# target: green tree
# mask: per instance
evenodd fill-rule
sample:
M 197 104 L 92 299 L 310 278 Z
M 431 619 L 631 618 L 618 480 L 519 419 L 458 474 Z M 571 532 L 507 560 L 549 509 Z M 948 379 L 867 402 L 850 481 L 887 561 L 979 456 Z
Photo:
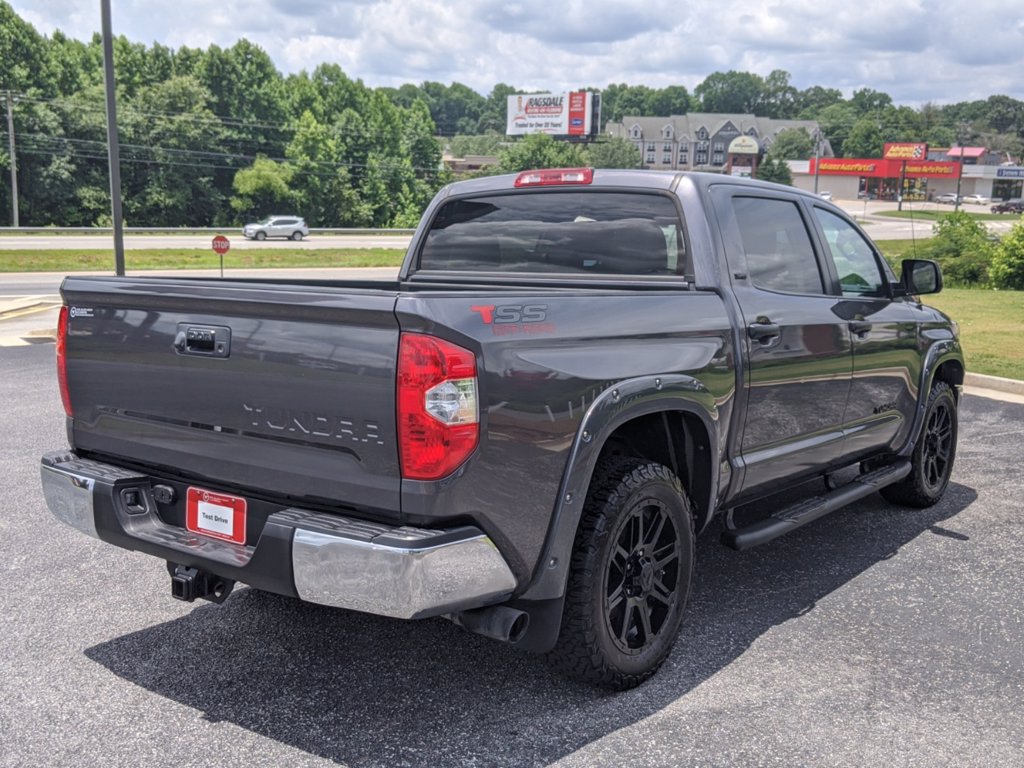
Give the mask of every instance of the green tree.
M 507 125 L 507 97 L 513 95 L 519 91 L 513 86 L 499 82 L 492 89 L 486 100 L 486 104 L 479 118 L 475 133 L 492 133 L 504 136 Z
M 1002 237 L 993 255 L 990 270 L 990 276 L 994 286 L 1002 289 L 1019 290 L 1024 290 L 1024 217 L 1014 224 L 1009 233 Z
M 797 96 L 798 116 L 802 119 L 816 119 L 819 113 L 826 108 L 843 102 L 842 92 L 837 89 L 821 87 L 816 85 L 799 92 Z
M 612 168 L 633 169 L 641 167 L 641 158 L 640 151 L 632 141 L 617 136 L 596 141 L 588 146 L 586 152 L 586 163 L 595 168 Z
M 122 186 L 126 219 L 154 226 L 206 226 L 214 224 L 222 210 L 225 194 L 218 182 L 217 173 L 223 173 L 223 185 L 228 183 L 230 170 L 217 167 L 229 165 L 234 158 L 225 152 L 224 141 L 226 133 L 209 108 L 210 93 L 198 80 L 189 76 L 173 76 L 164 81 L 140 87 L 134 99 L 126 100 L 118 116 L 122 126 Z
M 72 95 L 89 87 L 102 84 L 102 48 L 98 43 L 88 44 L 67 37 L 58 30 L 52 36 L 47 47 L 46 78 L 53 88 L 47 90 L 47 95 L 52 96 L 60 95 L 65 96 Z
M 0 89 L 8 89 L 20 91 L 32 88 L 45 88 L 46 63 L 47 53 L 44 40 L 31 25 L 21 19 L 7 2 L 0 0 L 0 71 Z
M 771 72 L 763 82 L 762 95 L 759 106 L 762 114 L 775 119 L 790 119 L 796 116 L 799 106 L 799 91 L 790 84 L 790 74 L 784 70 L 776 69 Z
M 859 116 L 879 113 L 886 108 L 892 105 L 892 99 L 888 94 L 868 88 L 862 88 L 854 92 L 849 102 L 851 106 Z
M 846 153 L 845 144 L 857 119 L 856 113 L 848 103 L 838 103 L 824 108 L 819 114 L 817 118 L 822 131 L 828 138 L 835 156 L 848 156 Z
M 469 87 L 457 82 L 447 86 L 437 82 L 425 82 L 421 87 L 421 92 L 440 135 L 454 135 L 462 133 L 475 133 L 479 128 L 480 119 L 487 106 L 487 100 Z
M 753 73 L 734 71 L 717 72 L 710 75 L 694 89 L 694 95 L 700 100 L 701 110 L 705 112 L 722 113 L 752 113 L 757 114 L 765 98 L 765 81 L 758 75 Z
M 556 140 L 545 134 L 531 134 L 504 148 L 499 153 L 499 171 L 508 173 L 533 169 L 568 167 L 579 167 L 587 164 L 580 146 Z
M 842 144 L 842 152 L 844 157 L 881 157 L 884 148 L 885 138 L 875 119 L 870 117 L 865 117 L 857 120 L 851 128 L 848 136 Z
M 286 153 L 294 173 L 290 185 L 295 194 L 296 205 L 308 222 L 315 226 L 370 226 L 371 212 L 361 199 L 345 161 L 346 139 L 339 131 L 319 122 L 311 111 L 307 111 L 297 121 L 294 136 L 287 149 Z
M 789 128 L 781 131 L 776 135 L 771 145 L 771 154 L 780 159 L 787 160 L 806 160 L 814 153 L 814 141 L 809 133 L 801 128 Z
M 791 172 L 785 161 L 769 152 L 764 158 L 757 169 L 756 178 L 765 181 L 774 182 L 779 184 L 792 185 L 793 181 Z
M 683 115 L 689 113 L 691 106 L 691 98 L 687 89 L 681 85 L 671 85 L 661 89 L 655 89 L 649 94 L 644 114 L 648 116 L 662 116 Z
M 290 208 L 294 202 L 295 196 L 290 186 L 294 173 L 290 166 L 264 157 L 257 157 L 251 167 L 240 170 L 234 175 L 233 187 L 235 194 L 231 199 L 231 207 L 244 218 L 259 217 Z

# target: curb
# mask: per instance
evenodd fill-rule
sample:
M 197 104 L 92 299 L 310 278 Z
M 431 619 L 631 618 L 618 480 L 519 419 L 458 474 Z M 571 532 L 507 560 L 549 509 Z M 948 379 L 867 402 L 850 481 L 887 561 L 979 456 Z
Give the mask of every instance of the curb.
M 965 373 L 964 384 L 968 386 L 998 391 L 1018 395 L 1024 396 L 1024 381 L 1017 380 L 987 375 L 971 373 Z

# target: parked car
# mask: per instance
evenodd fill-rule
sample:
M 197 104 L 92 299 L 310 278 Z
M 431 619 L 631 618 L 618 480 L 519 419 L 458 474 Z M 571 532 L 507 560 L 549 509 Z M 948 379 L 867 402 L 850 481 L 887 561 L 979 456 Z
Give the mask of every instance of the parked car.
M 1017 198 L 1001 202 L 994 205 L 990 209 L 992 213 L 1013 213 L 1020 214 L 1024 213 L 1024 200 Z
M 955 205 L 958 201 L 962 202 L 963 198 L 958 198 L 958 195 L 954 193 L 944 193 L 935 197 L 934 201 L 937 203 Z
M 295 215 L 271 215 L 256 223 L 246 224 L 243 229 L 244 238 L 262 241 L 269 237 L 283 237 L 298 241 L 309 234 L 309 229 L 303 218 Z
M 990 203 L 990 198 L 979 194 L 971 194 L 963 197 L 961 202 L 973 204 L 986 205 Z
M 829 201 L 833 201 L 833 194 L 829 191 L 822 191 L 818 193 L 819 197 Z

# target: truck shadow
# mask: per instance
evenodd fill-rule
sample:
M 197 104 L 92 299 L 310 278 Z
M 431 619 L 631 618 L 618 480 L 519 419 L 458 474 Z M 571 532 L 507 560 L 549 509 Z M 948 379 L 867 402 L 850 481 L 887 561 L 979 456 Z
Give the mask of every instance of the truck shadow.
M 738 658 L 763 634 L 814 609 L 817 602 L 881 561 L 898 556 L 901 548 L 920 535 L 940 535 L 961 543 L 966 537 L 939 524 L 964 510 L 977 498 L 973 489 L 953 484 L 940 504 L 928 510 L 902 510 L 872 497 L 759 549 L 738 554 L 719 545 L 715 526 L 698 540 L 696 581 L 684 629 L 672 655 L 654 679 L 632 691 L 615 695 L 567 680 L 548 669 L 540 659 L 468 633 L 443 620 L 404 622 L 310 605 L 248 589 L 240 590 L 221 606 L 201 605 L 182 618 L 87 648 L 86 655 L 125 680 L 197 710 L 209 721 L 226 721 L 317 756 L 350 765 L 544 765 L 662 710 Z M 565 722 L 571 711 L 573 729 Z

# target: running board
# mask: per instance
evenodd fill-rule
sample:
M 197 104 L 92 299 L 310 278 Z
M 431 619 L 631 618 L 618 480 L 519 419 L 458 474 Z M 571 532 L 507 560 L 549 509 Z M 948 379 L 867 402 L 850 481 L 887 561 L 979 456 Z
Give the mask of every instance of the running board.
M 824 495 L 811 498 L 776 512 L 768 517 L 741 528 L 722 532 L 722 543 L 737 550 L 743 550 L 763 544 L 803 526 L 902 479 L 910 473 L 911 465 L 910 460 L 904 460 L 860 475 L 847 484 Z

